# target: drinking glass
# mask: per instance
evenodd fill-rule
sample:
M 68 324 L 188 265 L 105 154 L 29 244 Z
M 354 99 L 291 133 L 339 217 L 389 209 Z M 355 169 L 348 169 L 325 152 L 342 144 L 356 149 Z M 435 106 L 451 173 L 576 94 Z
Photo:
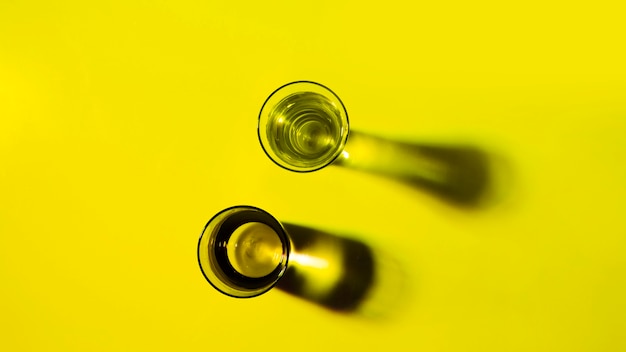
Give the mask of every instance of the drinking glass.
M 314 228 L 288 223 L 282 223 L 264 210 L 251 206 L 234 206 L 221 211 L 208 222 L 198 242 L 198 258 L 201 270 L 206 278 L 218 291 L 233 297 L 244 298 L 258 296 L 275 287 L 282 291 L 333 310 L 345 312 L 358 312 L 367 315 L 383 315 L 379 312 L 388 313 L 393 302 L 397 302 L 396 294 L 402 291 L 401 269 L 386 255 L 353 238 L 339 236 Z
M 390 177 L 422 188 L 446 200 L 462 205 L 476 205 L 483 200 L 490 181 L 489 160 L 484 152 L 472 146 L 464 145 L 431 145 L 390 140 L 365 133 L 350 131 L 347 110 L 338 95 L 324 85 L 309 81 L 297 81 L 283 85 L 273 92 L 264 103 L 259 114 L 257 131 L 260 143 L 267 156 L 280 167 L 297 172 L 309 172 L 318 170 L 332 164 Z
M 283 227 L 273 216 L 261 209 L 250 206 L 235 206 L 223 210 L 210 219 L 203 231 L 198 244 L 198 258 L 201 270 L 207 280 L 219 291 L 230 296 L 242 298 L 257 296 L 272 288 L 286 271 L 290 250 L 290 241 Z
M 349 127 L 347 111 L 338 96 L 328 88 L 318 83 L 307 81 L 299 81 L 287 84 L 279 88 L 267 98 L 261 110 L 258 123 L 258 134 L 261 145 L 267 155 L 278 165 L 289 170 L 299 172 L 308 172 L 320 169 L 330 164 L 343 152 L 343 148 L 347 140 Z

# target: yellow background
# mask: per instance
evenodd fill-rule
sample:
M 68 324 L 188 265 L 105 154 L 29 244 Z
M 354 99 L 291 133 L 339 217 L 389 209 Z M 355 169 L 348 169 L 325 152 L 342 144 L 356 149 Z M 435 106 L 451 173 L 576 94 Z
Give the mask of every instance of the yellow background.
M 626 186 L 626 88 L 624 2 L 381 2 L 374 5 L 356 1 L 275 2 L 177 1 L 0 1 L 0 351 L 102 351 L 287 350 L 540 351 L 626 351 Z M 254 299 L 237 300 L 219 294 L 201 276 L 195 253 L 198 236 L 208 219 L 223 208 L 238 204 L 256 205 L 285 221 L 346 233 L 388 253 L 401 264 L 408 284 L 398 311 L 383 321 L 335 313 L 276 290 Z M 502 182 L 505 197 L 491 209 L 457 209 L 428 195 L 373 176 L 333 167 L 311 174 L 290 173 L 272 164 L 257 144 L 256 119 L 264 99 L 281 84 L 303 79 L 321 82 L 335 91 L 346 104 L 353 129 L 406 140 L 474 143 L 501 156 L 508 166 Z

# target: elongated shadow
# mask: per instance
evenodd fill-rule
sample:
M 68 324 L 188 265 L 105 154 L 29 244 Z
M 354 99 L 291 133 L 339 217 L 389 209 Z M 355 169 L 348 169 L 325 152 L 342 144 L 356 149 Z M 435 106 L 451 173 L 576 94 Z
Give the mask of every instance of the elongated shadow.
M 338 95 L 322 84 L 309 81 L 295 81 L 284 85 L 275 90 L 263 104 L 259 117 L 257 131 L 261 146 L 269 158 L 282 168 L 297 172 L 312 172 L 334 164 L 385 176 L 413 185 L 455 205 L 469 207 L 490 205 L 500 196 L 494 193 L 493 180 L 494 173 L 492 155 L 473 145 L 436 145 L 421 143 L 409 143 L 386 139 L 350 129 L 347 110 Z
M 291 224 L 283 224 L 292 242 L 292 250 L 287 271 L 275 287 L 288 293 L 330 309 L 348 313 L 357 312 L 379 316 L 384 315 L 392 309 L 392 300 L 387 297 L 398 293 L 401 288 L 400 280 L 383 280 L 383 276 L 398 278 L 400 271 L 385 272 L 381 270 L 389 261 L 387 257 L 384 261 L 377 252 L 362 242 L 334 235 L 314 229 Z M 392 285 L 384 285 L 391 281 Z
M 401 142 L 395 141 L 357 132 L 351 132 L 345 152 L 332 164 L 388 177 L 416 187 L 452 204 L 469 207 L 479 206 L 487 204 L 493 194 L 493 180 L 494 164 L 489 154 L 479 148 L 468 145 L 435 145 Z
M 477 148 L 469 146 L 453 146 L 413 145 L 415 155 L 429 160 L 434 165 L 429 178 L 418 175 L 399 178 L 403 181 L 421 188 L 433 194 L 456 204 L 469 206 L 478 205 L 485 200 L 490 187 L 490 166 L 487 154 Z

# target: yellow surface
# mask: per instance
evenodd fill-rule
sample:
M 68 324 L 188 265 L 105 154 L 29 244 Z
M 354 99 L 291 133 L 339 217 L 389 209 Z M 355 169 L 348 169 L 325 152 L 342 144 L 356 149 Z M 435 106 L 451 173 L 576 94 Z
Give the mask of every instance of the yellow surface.
M 1 1 L 0 6 L 0 351 L 98 351 L 288 350 L 537 351 L 626 351 L 626 186 L 626 63 L 623 2 L 383 2 L 374 6 L 355 1 L 278 2 L 156 1 Z M 398 311 L 382 321 L 334 313 L 276 290 L 255 299 L 237 300 L 219 294 L 203 279 L 195 257 L 197 239 L 206 221 L 223 208 L 238 204 L 258 205 L 281 220 L 348 233 L 389 254 L 402 265 L 408 284 Z M 467 210 L 454 208 L 428 195 L 379 178 L 333 167 L 311 174 L 294 174 L 276 167 L 263 153 L 256 138 L 256 117 L 265 98 L 278 86 L 301 78 L 329 85 L 346 103 L 353 128 L 389 137 L 440 142 L 473 142 L 501 156 L 511 168 L 505 178 L 506 198 L 492 208 Z

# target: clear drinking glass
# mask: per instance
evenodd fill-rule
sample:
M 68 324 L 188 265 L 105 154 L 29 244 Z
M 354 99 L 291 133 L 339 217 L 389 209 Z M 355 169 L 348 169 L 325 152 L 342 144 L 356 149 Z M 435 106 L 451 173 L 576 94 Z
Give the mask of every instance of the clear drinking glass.
M 389 312 L 393 302 L 397 302 L 398 293 L 402 291 L 401 269 L 389 257 L 359 241 L 345 236 L 338 236 L 313 228 L 280 222 L 264 210 L 250 206 L 234 206 L 221 211 L 208 222 L 200 238 L 198 246 L 198 260 L 204 276 L 217 290 L 229 296 L 241 298 L 258 296 L 275 287 L 280 290 L 332 310 L 370 315 L 382 315 Z
M 330 164 L 343 152 L 343 148 L 347 140 L 349 127 L 347 111 L 338 96 L 325 86 L 314 82 L 306 81 L 299 81 L 284 85 L 271 94 L 265 102 L 259 115 L 258 134 L 262 147 L 267 155 L 278 165 L 289 170 L 299 172 L 308 172 L 320 169 Z
M 350 131 L 347 110 L 338 96 L 328 88 L 318 83 L 307 81 L 298 81 L 284 85 L 273 92 L 262 105 L 258 121 L 258 137 L 263 150 L 274 163 L 288 170 L 299 172 L 309 172 L 321 169 L 332 164 L 386 176 L 418 186 L 446 200 L 462 205 L 476 205 L 483 200 L 490 181 L 489 162 L 486 154 L 473 146 L 461 145 L 430 145 L 395 141 L 359 132 Z
M 211 219 L 205 227 L 198 244 L 198 258 L 201 270 L 208 281 L 219 291 L 230 296 L 242 298 L 257 296 L 272 288 L 285 272 L 290 252 L 290 241 L 283 227 L 273 216 L 261 209 L 250 206 L 236 206 L 222 210 Z

